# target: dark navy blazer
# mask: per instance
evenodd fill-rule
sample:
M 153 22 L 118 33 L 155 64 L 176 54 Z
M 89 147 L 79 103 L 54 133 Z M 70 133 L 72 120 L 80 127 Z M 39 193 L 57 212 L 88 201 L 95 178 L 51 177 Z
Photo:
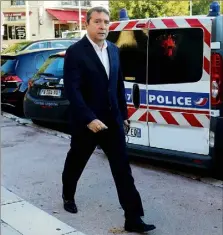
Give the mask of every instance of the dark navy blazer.
M 69 47 L 66 52 L 64 66 L 64 84 L 65 92 L 70 103 L 71 123 L 75 130 L 76 131 L 80 130 L 86 127 L 92 120 L 97 119 L 105 121 L 108 115 L 112 115 L 118 124 L 123 126 L 123 120 L 127 120 L 127 108 L 125 96 L 125 91 L 123 78 L 120 65 L 119 50 L 117 46 L 111 42 L 107 41 L 108 46 L 107 49 L 109 57 L 110 67 L 110 73 L 108 78 L 106 71 L 92 45 L 89 41 L 86 36 L 79 41 Z

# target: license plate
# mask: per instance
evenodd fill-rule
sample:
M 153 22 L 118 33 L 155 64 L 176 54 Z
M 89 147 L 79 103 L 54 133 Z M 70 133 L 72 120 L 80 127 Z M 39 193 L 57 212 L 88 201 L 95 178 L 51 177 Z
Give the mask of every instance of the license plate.
M 130 127 L 129 131 L 127 135 L 131 137 L 134 137 L 141 138 L 141 129 L 140 128 Z
M 53 96 L 57 97 L 61 96 L 61 90 L 47 89 L 41 89 L 40 91 L 40 95 L 43 96 Z

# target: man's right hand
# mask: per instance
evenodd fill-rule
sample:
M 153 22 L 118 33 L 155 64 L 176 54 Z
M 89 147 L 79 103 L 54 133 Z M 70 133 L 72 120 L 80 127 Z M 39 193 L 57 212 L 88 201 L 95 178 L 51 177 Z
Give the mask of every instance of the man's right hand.
M 107 129 L 109 128 L 104 124 L 104 123 L 97 119 L 94 120 L 86 126 L 88 127 L 88 128 L 95 133 L 96 133 L 102 130 Z

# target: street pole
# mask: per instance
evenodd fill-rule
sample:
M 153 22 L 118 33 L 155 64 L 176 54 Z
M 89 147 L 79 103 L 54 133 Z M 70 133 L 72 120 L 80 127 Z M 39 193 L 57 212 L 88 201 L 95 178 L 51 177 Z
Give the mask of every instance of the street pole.
M 25 1 L 26 5 L 26 40 L 30 40 L 30 24 L 29 9 L 29 1 Z
M 79 1 L 79 28 L 80 34 L 81 34 L 82 26 L 81 13 L 81 1 Z M 81 36 L 81 35 L 80 35 L 80 36 Z
M 190 0 L 190 15 L 191 17 L 193 13 L 192 12 L 192 0 Z
M 3 24 L 4 26 L 4 21 L 5 21 L 3 12 L 1 12 L 1 44 L 0 42 L 1 46 L 1 50 L 2 52 L 3 42 L 4 28 Z

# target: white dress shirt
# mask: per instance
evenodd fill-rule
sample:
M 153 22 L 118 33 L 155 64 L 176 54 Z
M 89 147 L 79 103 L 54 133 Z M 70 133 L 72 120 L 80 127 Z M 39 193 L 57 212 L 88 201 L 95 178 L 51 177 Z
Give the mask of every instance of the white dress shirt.
M 109 58 L 107 50 L 107 44 L 106 40 L 105 40 L 102 48 L 100 48 L 97 44 L 92 41 L 88 35 L 86 35 L 86 36 L 92 45 L 96 52 L 99 58 L 104 66 L 105 69 L 108 77 L 109 78 L 110 67 Z

